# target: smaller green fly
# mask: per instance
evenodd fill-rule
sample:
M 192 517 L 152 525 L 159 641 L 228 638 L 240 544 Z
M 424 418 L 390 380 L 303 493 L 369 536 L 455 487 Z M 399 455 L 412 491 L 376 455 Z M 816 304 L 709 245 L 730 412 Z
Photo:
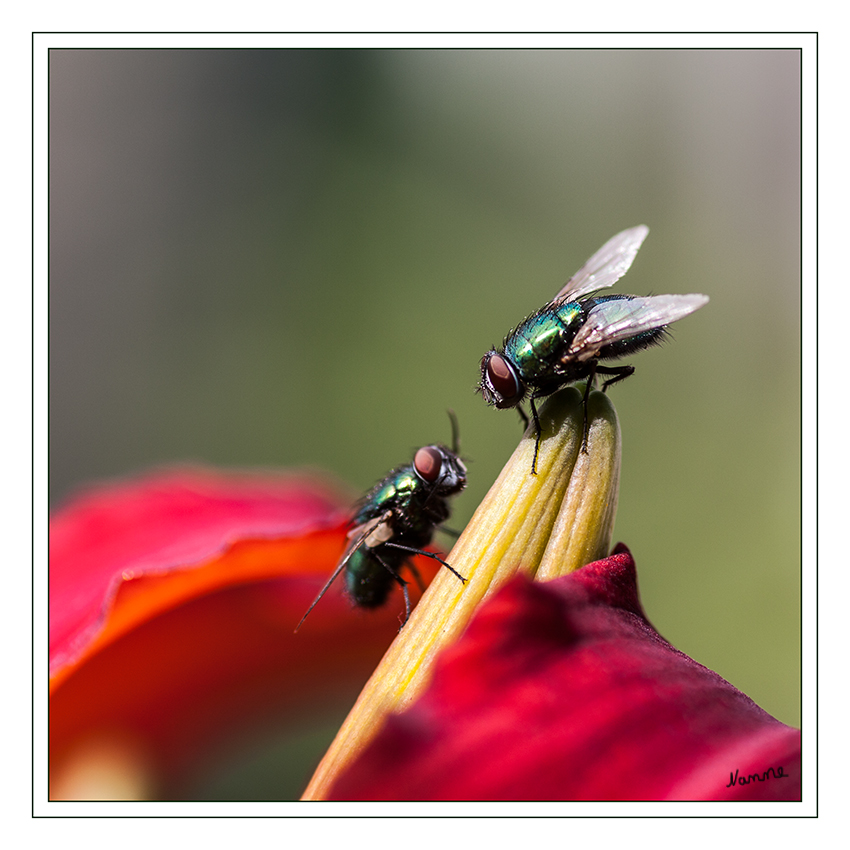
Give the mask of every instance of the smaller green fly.
M 424 592 L 422 578 L 410 560 L 412 555 L 423 555 L 440 562 L 464 584 L 467 580 L 436 554 L 424 550 L 438 527 L 451 533 L 441 525 L 451 516 L 447 498 L 465 489 L 467 470 L 459 455 L 459 438 L 456 418 L 450 410 L 453 438 L 452 449 L 441 444 L 425 446 L 417 450 L 411 462 L 395 468 L 383 478 L 358 502 L 348 535 L 349 541 L 334 571 L 296 627 L 296 631 L 342 571 L 346 570 L 346 591 L 356 606 L 375 609 L 385 603 L 394 584 L 402 587 L 405 603 L 404 626 L 409 618 L 411 609 L 407 583 L 400 575 L 400 569 L 406 564 Z
M 604 244 L 561 289 L 554 298 L 508 333 L 501 348 L 490 350 L 481 361 L 481 375 L 478 387 L 487 403 L 499 409 L 516 407 L 527 428 L 528 416 L 519 404 L 527 397 L 536 431 L 535 449 L 531 472 L 535 474 L 540 441 L 540 424 L 535 401 L 551 394 L 566 385 L 585 380 L 583 452 L 587 452 L 588 427 L 587 400 L 597 374 L 610 376 L 602 385 L 603 390 L 634 373 L 634 366 L 604 366 L 600 361 L 622 358 L 663 341 L 669 324 L 693 312 L 708 302 L 708 296 L 700 294 L 647 296 L 617 295 L 597 296 L 596 292 L 611 286 L 627 272 L 648 232 L 648 228 L 642 225 L 621 232 Z

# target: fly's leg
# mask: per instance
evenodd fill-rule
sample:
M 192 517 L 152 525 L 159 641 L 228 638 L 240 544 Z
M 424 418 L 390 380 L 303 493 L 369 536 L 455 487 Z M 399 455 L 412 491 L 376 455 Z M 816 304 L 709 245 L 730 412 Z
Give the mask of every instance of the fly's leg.
M 635 370 L 633 366 L 611 367 L 597 366 L 596 371 L 600 374 L 614 375 L 614 377 L 604 381 L 602 386 L 603 392 L 606 392 L 608 387 L 628 377 L 633 374 Z
M 463 583 L 468 580 L 459 573 L 447 562 L 435 554 L 427 551 L 388 541 L 382 545 L 398 549 L 415 554 L 426 556 L 438 561 L 447 568 Z
M 630 376 L 635 371 L 633 366 L 611 367 L 603 366 L 594 361 L 589 375 L 583 399 L 584 415 L 584 428 L 581 452 L 587 454 L 588 450 L 589 428 L 588 398 L 597 374 L 615 376 L 603 382 L 602 391 L 607 392 L 608 387 Z
M 400 628 L 400 631 L 407 622 L 410 616 L 411 610 L 410 599 L 406 581 L 379 556 L 377 552 L 373 549 L 372 554 L 392 576 L 397 583 L 401 586 L 405 604 L 405 616 Z M 388 543 L 381 544 L 385 546 L 394 545 L 387 542 Z
M 583 432 L 581 448 L 580 450 L 582 454 L 588 454 L 589 426 L 588 399 L 594 384 L 597 371 L 603 371 L 606 367 L 600 367 L 595 360 L 590 363 L 590 368 L 582 401 L 583 413 Z
M 539 452 L 539 448 L 541 435 L 541 427 L 536 407 L 534 401 L 535 398 L 533 394 L 529 399 L 529 402 L 535 428 L 535 447 L 532 466 L 532 475 L 537 475 L 536 465 Z

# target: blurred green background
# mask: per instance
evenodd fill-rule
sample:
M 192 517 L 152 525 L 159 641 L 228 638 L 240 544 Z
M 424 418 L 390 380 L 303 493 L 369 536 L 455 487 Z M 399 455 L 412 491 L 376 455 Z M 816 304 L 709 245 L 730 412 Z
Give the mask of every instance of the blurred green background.
M 796 726 L 800 720 L 800 58 L 796 50 L 316 50 L 53 50 L 50 55 L 50 495 L 53 505 L 85 482 L 172 461 L 194 460 L 227 466 L 323 467 L 361 491 L 423 443 L 450 440 L 447 407 L 457 411 L 471 484 L 455 503 L 455 527 L 468 519 L 522 435 L 517 414 L 492 410 L 474 392 L 480 358 L 513 325 L 544 303 L 602 242 L 624 228 L 644 222 L 651 231 L 632 269 L 613 291 L 638 294 L 704 292 L 711 304 L 674 326 L 674 342 L 631 358 L 637 374 L 612 390 L 625 441 L 616 539 L 628 543 L 637 561 L 645 609 L 658 630 L 679 648 L 728 679 L 774 716 Z

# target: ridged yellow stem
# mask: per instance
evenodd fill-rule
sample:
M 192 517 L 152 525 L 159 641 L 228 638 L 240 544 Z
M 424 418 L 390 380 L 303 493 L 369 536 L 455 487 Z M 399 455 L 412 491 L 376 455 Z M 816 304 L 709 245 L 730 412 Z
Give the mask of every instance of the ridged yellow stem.
M 480 603 L 519 571 L 541 580 L 556 579 L 608 554 L 616 509 L 620 462 L 620 433 L 615 412 L 607 396 L 595 391 L 590 396 L 588 453 L 580 452 L 584 423 L 580 392 L 571 388 L 553 395 L 539 411 L 542 431 L 536 476 L 531 474 L 535 440 L 532 425 L 470 521 L 446 560 L 469 581 L 464 585 L 445 568 L 440 571 L 372 675 L 317 770 L 301 799 L 323 800 L 337 775 L 367 746 L 389 712 L 403 710 L 427 685 L 434 660 L 440 649 L 460 636 Z

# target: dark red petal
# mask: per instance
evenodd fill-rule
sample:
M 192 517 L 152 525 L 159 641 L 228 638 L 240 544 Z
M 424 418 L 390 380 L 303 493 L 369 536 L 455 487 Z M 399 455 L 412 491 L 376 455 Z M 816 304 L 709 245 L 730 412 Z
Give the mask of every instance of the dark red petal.
M 439 658 L 430 689 L 408 711 L 390 718 L 379 736 L 333 787 L 330 800 L 800 800 L 800 732 L 777 721 L 722 678 L 675 649 L 654 630 L 640 607 L 634 562 L 623 546 L 614 555 L 564 578 L 541 585 L 518 577 L 483 605 L 462 639 Z

